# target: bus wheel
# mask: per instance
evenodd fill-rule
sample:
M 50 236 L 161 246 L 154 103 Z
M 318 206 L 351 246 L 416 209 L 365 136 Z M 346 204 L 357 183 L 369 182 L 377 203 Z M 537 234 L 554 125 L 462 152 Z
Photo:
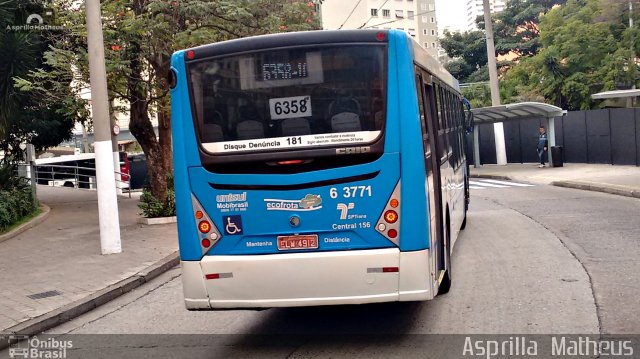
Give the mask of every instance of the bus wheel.
M 465 208 L 464 215 L 464 216 L 460 229 L 463 230 L 466 228 L 467 218 L 467 211 Z
M 464 217 L 461 225 L 460 230 L 464 230 L 466 228 L 467 216 L 468 209 L 469 203 L 469 197 L 468 178 L 465 182 L 465 198 L 464 213 Z
M 448 293 L 451 287 L 452 281 L 451 270 L 452 266 L 451 262 L 450 233 L 450 222 L 447 214 L 447 223 L 446 244 L 446 249 L 445 253 L 446 259 L 446 263 L 448 263 L 448 268 L 445 269 L 444 275 L 439 287 L 438 294 L 444 294 Z

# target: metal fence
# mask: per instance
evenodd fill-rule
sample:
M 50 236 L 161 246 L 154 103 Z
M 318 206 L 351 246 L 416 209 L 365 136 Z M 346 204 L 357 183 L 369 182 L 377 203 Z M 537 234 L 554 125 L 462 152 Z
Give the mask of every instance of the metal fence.
M 76 166 L 50 164 L 40 165 L 18 164 L 18 176 L 26 178 L 31 182 L 33 178 L 36 184 L 49 186 L 96 190 L 97 189 L 96 172 L 95 168 Z M 129 193 L 129 197 L 131 197 L 131 175 L 115 171 L 114 174 L 114 179 L 118 188 Z

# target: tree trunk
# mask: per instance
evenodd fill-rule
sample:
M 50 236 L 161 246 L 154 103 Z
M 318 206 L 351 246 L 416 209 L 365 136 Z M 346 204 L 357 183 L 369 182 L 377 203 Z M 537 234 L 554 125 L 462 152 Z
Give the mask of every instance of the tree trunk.
M 167 94 L 158 101 L 158 106 L 159 144 L 163 157 L 163 165 L 167 173 L 172 173 L 173 166 L 172 157 L 171 117 L 170 110 L 170 105 L 168 92 L 169 88 L 167 78 L 170 68 L 170 57 L 165 54 L 158 54 L 151 58 L 147 59 L 153 68 L 156 81 L 157 92 Z
M 142 148 L 146 156 L 148 171 L 148 181 L 151 194 L 161 202 L 165 203 L 167 199 L 167 176 L 168 170 L 165 166 L 163 149 L 160 144 L 157 138 L 149 116 L 148 110 L 149 102 L 147 89 L 141 84 L 139 79 L 144 78 L 142 63 L 139 54 L 141 53 L 139 42 L 131 41 L 129 51 L 130 57 L 129 68 L 131 72 L 127 82 L 128 98 L 130 106 L 130 120 L 129 129 Z

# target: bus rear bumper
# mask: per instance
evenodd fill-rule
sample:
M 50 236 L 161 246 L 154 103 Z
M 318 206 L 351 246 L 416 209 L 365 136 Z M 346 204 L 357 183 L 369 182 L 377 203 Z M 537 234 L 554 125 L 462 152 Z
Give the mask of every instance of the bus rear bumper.
M 428 250 L 405 252 L 393 249 L 381 249 L 329 252 L 295 253 L 242 256 L 206 256 L 200 261 L 182 261 L 182 279 L 186 308 L 192 310 L 285 307 L 372 303 L 379 302 L 424 300 L 433 298 L 433 284 Z M 383 268 L 399 268 L 398 272 L 384 271 Z

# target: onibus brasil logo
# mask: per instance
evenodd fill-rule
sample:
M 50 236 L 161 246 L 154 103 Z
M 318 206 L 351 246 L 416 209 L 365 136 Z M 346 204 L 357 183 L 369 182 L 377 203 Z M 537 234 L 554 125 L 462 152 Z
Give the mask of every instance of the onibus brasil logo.
M 51 337 L 44 339 L 39 338 L 36 336 L 30 338 L 25 335 L 13 335 L 8 337 L 11 344 L 9 350 L 9 358 L 21 358 L 56 359 L 62 359 L 67 357 L 67 350 L 72 348 L 73 344 L 71 340 L 61 340 Z

